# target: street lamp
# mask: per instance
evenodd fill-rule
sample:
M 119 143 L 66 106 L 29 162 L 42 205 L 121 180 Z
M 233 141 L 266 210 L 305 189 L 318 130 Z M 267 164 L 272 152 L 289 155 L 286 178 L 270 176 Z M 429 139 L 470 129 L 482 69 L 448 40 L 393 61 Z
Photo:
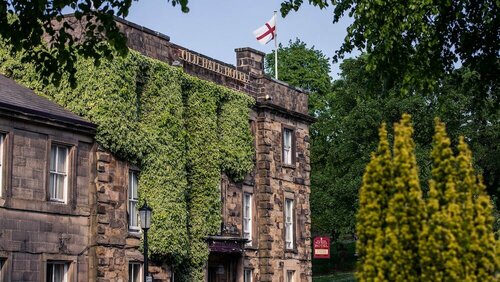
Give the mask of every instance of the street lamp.
M 146 200 L 143 205 L 139 210 L 140 218 L 140 222 L 141 228 L 144 232 L 144 282 L 148 281 L 147 278 L 149 276 L 148 269 L 148 247 L 147 232 L 150 227 L 151 222 L 151 218 L 152 208 L 148 206 Z

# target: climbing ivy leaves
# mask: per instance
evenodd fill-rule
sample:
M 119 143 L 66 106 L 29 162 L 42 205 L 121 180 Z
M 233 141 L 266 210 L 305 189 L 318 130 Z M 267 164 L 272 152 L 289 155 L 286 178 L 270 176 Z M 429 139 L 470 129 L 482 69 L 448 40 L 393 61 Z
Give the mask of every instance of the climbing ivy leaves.
M 103 60 L 97 67 L 92 60 L 80 57 L 76 66 L 76 88 L 63 78 L 58 85 L 46 85 L 34 70 L 34 65 L 27 63 L 21 64 L 19 57 L 10 56 L 5 45 L 0 42 L 0 61 L 0 73 L 4 73 L 70 110 L 87 118 L 98 125 L 96 139 L 101 146 L 123 159 L 140 167 L 139 197 L 141 201 L 147 200 L 154 211 L 150 233 L 150 251 L 152 258 L 177 267 L 178 278 L 188 281 L 199 281 L 203 279 L 203 268 L 210 254 L 204 238 L 216 234 L 220 225 L 220 197 L 219 186 L 221 173 L 225 173 L 237 181 L 241 181 L 253 168 L 253 139 L 249 126 L 249 112 L 254 100 L 247 95 L 185 74 L 182 70 L 143 56 L 132 50 L 127 57 L 116 57 L 113 61 Z

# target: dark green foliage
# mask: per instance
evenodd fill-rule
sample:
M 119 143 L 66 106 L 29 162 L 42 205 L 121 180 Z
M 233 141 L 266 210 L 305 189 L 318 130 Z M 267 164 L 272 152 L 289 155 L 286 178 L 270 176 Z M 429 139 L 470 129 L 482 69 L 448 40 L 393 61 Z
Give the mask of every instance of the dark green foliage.
M 308 0 L 310 4 L 323 8 L 331 5 L 333 9 L 333 22 L 337 23 L 341 17 L 348 15 L 354 19 L 347 31 L 343 44 L 333 58 L 337 60 L 355 49 L 368 53 L 367 68 L 397 81 L 403 85 L 405 90 L 418 87 L 431 88 L 438 85 L 439 79 L 456 68 L 457 62 L 481 75 L 481 85 L 487 85 L 498 88 L 498 73 L 500 73 L 500 61 L 498 55 L 500 51 L 499 22 L 500 8 L 497 0 L 474 1 L 460 0 L 451 1 L 403 0 L 372 1 L 368 0 Z M 298 10 L 304 1 L 300 0 L 284 0 L 280 11 L 285 15 L 292 10 Z M 487 97 L 488 93 L 482 93 L 481 98 Z
M 189 281 L 203 281 L 203 268 L 208 256 L 208 250 L 204 238 L 209 234 L 215 234 L 220 226 L 220 192 L 217 187 L 220 182 L 220 156 L 217 138 L 217 106 L 219 98 L 219 93 L 216 88 L 209 89 L 205 88 L 194 79 L 188 79 L 185 88 L 187 88 L 185 118 L 186 116 L 187 145 L 188 207 L 189 253 L 190 264 L 193 269 Z
M 331 243 L 330 248 L 330 259 L 312 259 L 312 271 L 314 276 L 322 276 L 334 273 L 341 272 L 354 272 L 356 266 L 356 262 L 358 258 L 356 255 L 356 241 L 352 240 L 353 239 L 347 240 L 340 239 Z
M 247 130 L 242 130 L 241 125 L 248 122 L 248 107 L 253 104 L 253 100 L 249 98 L 247 100 L 241 99 L 240 95 L 233 91 L 228 91 L 225 88 L 219 87 L 221 98 L 221 105 L 218 110 L 219 149 L 221 160 L 221 170 L 225 172 L 231 177 L 238 181 L 243 180 L 242 176 L 247 172 L 251 170 L 253 166 L 253 151 L 248 151 L 247 144 L 253 143 L 251 133 Z
M 364 56 L 357 59 L 347 59 L 341 66 L 342 74 L 341 78 L 333 82 L 331 90 L 323 98 L 324 106 L 316 110 L 318 120 L 313 126 L 311 152 L 312 157 L 311 202 L 313 214 L 313 227 L 316 231 L 328 234 L 331 230 L 344 234 L 354 234 L 355 217 L 358 199 L 358 190 L 361 185 L 363 171 L 370 159 L 370 153 L 376 149 L 378 137 L 377 127 L 383 122 L 387 122 L 389 132 L 392 128 L 392 124 L 405 112 L 411 113 L 414 117 L 417 160 L 421 169 L 422 183 L 425 188 L 426 177 L 429 173 L 429 159 L 427 154 L 432 133 L 429 127 L 432 123 L 429 117 L 432 113 L 432 109 L 424 97 L 416 93 L 411 95 L 402 95 L 397 87 L 386 89 L 383 79 L 377 75 L 366 71 Z M 391 134 L 388 139 L 393 139 Z
M 306 44 L 297 38 L 295 41 L 289 41 L 288 46 L 284 46 L 280 43 L 278 50 L 278 67 L 279 79 L 288 83 L 296 87 L 299 87 L 311 93 L 309 97 L 309 111 L 314 114 L 316 108 L 323 108 L 322 99 L 330 90 L 331 86 L 330 67 L 329 60 L 320 50 L 316 50 L 314 47 L 308 48 Z M 265 56 L 265 71 L 274 77 L 275 66 L 274 56 L 274 52 Z
M 9 56 L 5 48 L 0 48 L 0 73 L 8 74 L 13 78 L 80 115 L 86 117 L 98 125 L 96 138 L 103 147 L 120 157 L 141 167 L 139 195 L 142 202 L 145 198 L 153 209 L 152 227 L 149 234 L 151 256 L 155 259 L 174 266 L 184 281 L 202 281 L 202 269 L 208 258 L 208 250 L 204 237 L 216 234 L 220 225 L 220 193 L 218 189 L 221 173 L 225 173 L 240 181 L 253 167 L 253 139 L 250 132 L 248 118 L 253 99 L 246 95 L 187 75 L 180 70 L 132 51 L 127 57 L 118 57 L 112 62 L 103 60 L 97 68 L 90 59 L 78 58 L 76 88 L 72 88 L 65 75 L 58 86 L 43 84 L 31 64 L 21 64 L 19 58 Z
M 402 95 L 399 85 L 385 79 L 379 74 L 366 71 L 365 55 L 355 59 L 346 59 L 341 65 L 341 77 L 332 83 L 331 90 L 321 97 L 321 104 L 312 113 L 319 119 L 311 128 L 311 203 L 313 232 L 329 234 L 334 230 L 338 233 L 353 234 L 358 197 L 358 190 L 361 185 L 363 171 L 369 160 L 370 152 L 376 149 L 378 137 L 376 128 L 383 122 L 387 122 L 389 132 L 392 125 L 406 111 L 413 116 L 417 162 L 420 169 L 420 183 L 425 193 L 428 189 L 431 161 L 429 154 L 431 146 L 433 118 L 439 115 L 448 125 L 450 136 L 456 140 L 460 134 L 467 137 L 472 149 L 476 152 L 474 162 L 484 175 L 488 193 L 498 201 L 500 177 L 500 153 L 497 140 L 500 139 L 500 107 L 495 108 L 494 95 L 486 100 L 486 107 L 478 111 L 474 109 L 474 101 L 484 90 L 479 83 L 477 73 L 464 68 L 456 71 L 444 79 L 441 86 L 429 95 L 416 90 Z
M 41 73 L 46 82 L 50 77 L 53 82 L 60 83 L 62 75 L 70 75 L 67 78 L 74 87 L 76 80 L 75 74 L 78 57 L 93 58 L 96 65 L 100 63 L 100 58 L 105 57 L 111 60 L 116 54 L 112 51 L 116 51 L 123 56 L 127 54 L 126 37 L 119 31 L 115 21 L 115 17 L 127 17 L 132 0 L 114 0 L 84 1 L 70 0 L 56 1 L 52 0 L 34 1 L 10 0 L 0 0 L 0 37 L 10 41 L 13 47 L 12 53 L 22 54 L 23 62 L 35 61 L 34 67 L 38 73 Z M 84 21 L 81 25 L 84 36 L 74 34 L 73 29 L 64 19 L 63 13 L 71 11 L 76 19 Z M 171 2 L 173 6 L 180 5 L 183 12 L 188 12 L 188 0 L 165 0 Z M 45 40 L 50 42 L 50 45 L 43 45 L 42 35 L 45 35 Z M 99 44 L 105 41 L 109 44 Z

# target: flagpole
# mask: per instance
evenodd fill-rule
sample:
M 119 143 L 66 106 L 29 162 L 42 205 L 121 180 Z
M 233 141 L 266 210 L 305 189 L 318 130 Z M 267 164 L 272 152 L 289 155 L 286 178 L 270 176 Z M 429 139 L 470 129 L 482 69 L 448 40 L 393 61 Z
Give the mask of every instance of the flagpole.
M 275 77 L 278 81 L 278 53 L 277 34 L 277 11 L 274 11 L 275 21 L 275 34 L 274 38 L 275 44 Z

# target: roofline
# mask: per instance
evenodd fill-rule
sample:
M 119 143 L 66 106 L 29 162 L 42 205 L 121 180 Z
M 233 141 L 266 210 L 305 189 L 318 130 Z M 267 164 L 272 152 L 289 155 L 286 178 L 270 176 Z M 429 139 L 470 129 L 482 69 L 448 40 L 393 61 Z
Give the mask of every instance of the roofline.
M 28 117 L 35 117 L 40 118 L 46 121 L 50 121 L 61 125 L 67 127 L 73 128 L 73 130 L 84 132 L 94 135 L 97 129 L 97 125 L 93 123 L 84 121 L 79 119 L 70 118 L 52 114 L 40 111 L 17 106 L 6 103 L 0 101 L 0 110 L 5 110 L 10 112 Z
M 317 121 L 317 118 L 316 118 L 312 116 L 288 109 L 272 103 L 256 101 L 255 106 L 255 108 L 259 109 L 275 111 L 276 112 L 287 115 L 299 120 L 304 121 L 307 123 L 311 124 Z
M 196 51 L 183 46 L 177 44 L 170 41 L 170 37 L 164 34 L 153 30 L 146 27 L 124 19 L 115 16 L 115 20 L 121 23 L 137 29 L 151 35 L 156 36 L 169 42 L 172 46 L 177 48 L 186 50 L 196 55 L 210 60 L 225 66 L 238 70 L 237 66 L 206 55 Z M 268 80 L 305 94 L 310 94 L 310 91 L 304 89 L 299 87 L 293 86 L 283 81 L 276 79 L 271 76 L 267 74 L 262 74 L 262 77 Z M 258 54 L 264 56 L 268 55 L 263 52 L 250 47 L 241 47 L 239 48 L 235 48 L 235 52 L 240 51 L 250 51 Z M 260 78 L 260 75 L 250 74 L 257 78 Z M 72 16 L 72 14 L 68 14 L 64 16 Z
M 144 32 L 161 38 L 169 42 L 170 42 L 170 38 L 169 36 L 164 34 L 157 31 L 155 31 L 146 27 L 132 22 L 125 19 L 120 18 L 116 16 L 115 15 L 115 20 L 119 22 L 130 26 L 140 30 Z

